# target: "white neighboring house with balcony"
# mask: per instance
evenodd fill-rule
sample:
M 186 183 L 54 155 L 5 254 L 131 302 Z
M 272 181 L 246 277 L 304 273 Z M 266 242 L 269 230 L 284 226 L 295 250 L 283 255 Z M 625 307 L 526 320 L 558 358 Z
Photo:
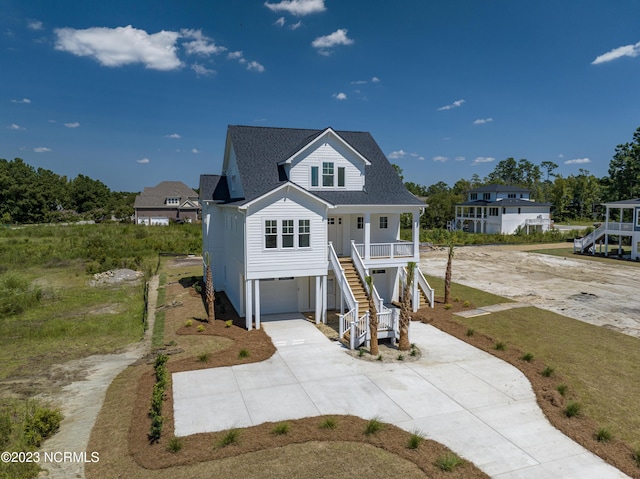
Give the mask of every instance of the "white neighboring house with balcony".
M 364 324 L 369 292 L 364 284 L 364 276 L 371 276 L 374 281 L 373 297 L 383 325 L 391 330 L 398 317 L 390 303 L 400 300 L 399 293 L 409 260 L 419 263 L 419 217 L 426 206 L 405 188 L 396 172 L 370 134 L 365 132 L 238 126 L 228 126 L 222 175 L 200 175 L 200 200 L 202 205 L 203 250 L 210 253 L 215 290 L 223 290 L 241 317 L 245 317 L 247 329 L 260 328 L 261 315 L 294 312 L 314 312 L 316 322 L 326 322 L 328 309 L 340 312 L 341 335 L 355 325 L 360 327 Z M 412 296 L 414 310 L 427 300 L 433 304 L 433 292 L 417 269 Z M 412 217 L 412 241 L 400 241 L 400 216 L 404 212 Z
M 640 198 L 609 202 L 604 204 L 606 210 L 605 221 L 592 232 L 584 237 L 574 240 L 574 252 L 596 254 L 597 249 L 606 256 L 613 255 L 640 261 Z M 628 238 L 631 248 L 623 253 L 623 238 Z M 617 246 L 615 243 L 614 238 L 617 239 Z
M 541 203 L 533 201 L 530 196 L 531 191 L 525 188 L 496 184 L 491 184 L 467 191 L 467 200 L 455 206 L 455 218 L 450 224 L 450 229 L 462 229 L 473 233 L 506 234 L 514 234 L 519 228 L 528 233 L 548 231 L 551 227 L 550 203 Z

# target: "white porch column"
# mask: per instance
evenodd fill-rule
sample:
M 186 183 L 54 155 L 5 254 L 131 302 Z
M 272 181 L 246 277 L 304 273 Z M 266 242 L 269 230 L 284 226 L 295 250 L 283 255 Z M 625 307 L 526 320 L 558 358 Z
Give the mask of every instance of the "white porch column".
M 321 284 L 321 277 L 316 275 L 315 280 L 315 314 L 316 324 L 319 324 L 322 312 L 321 309 L 322 309 Z
M 365 250 L 364 259 L 369 261 L 370 257 L 370 213 L 368 212 L 364 214 L 364 246 Z
M 418 286 L 417 273 L 418 266 L 416 264 L 416 268 L 414 270 L 414 275 L 413 282 L 411 286 L 412 290 L 412 295 L 413 299 L 412 304 L 412 311 L 417 313 L 419 304 L 420 298 Z
M 414 259 L 418 259 L 416 260 L 419 261 L 419 240 L 420 232 L 419 215 L 416 211 L 412 213 L 413 229 L 412 236 L 413 242 L 414 254 Z
M 321 320 L 323 324 L 326 324 L 327 320 L 327 275 L 323 275 L 322 278 L 322 312 L 321 316 L 322 316 Z
M 245 280 L 245 308 L 246 329 L 251 331 L 252 327 L 252 312 L 253 308 L 252 301 L 252 280 Z
M 260 329 L 261 312 L 260 295 L 260 280 L 258 279 L 254 281 L 255 285 L 255 296 L 254 300 L 255 306 L 255 321 L 256 329 Z

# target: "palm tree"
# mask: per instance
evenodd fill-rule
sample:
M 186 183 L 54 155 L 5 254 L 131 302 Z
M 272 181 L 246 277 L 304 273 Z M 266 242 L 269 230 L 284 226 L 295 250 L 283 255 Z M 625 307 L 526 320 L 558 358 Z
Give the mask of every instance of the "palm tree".
M 210 253 L 205 252 L 204 257 L 206 274 L 205 282 L 206 280 L 205 289 L 205 298 L 207 313 L 207 322 L 215 322 L 215 310 L 214 306 L 215 296 L 213 284 Z
M 452 266 L 452 262 L 454 255 L 454 250 L 455 246 L 453 240 L 453 239 L 450 235 L 447 243 L 448 251 L 448 258 L 445 276 L 444 287 L 444 303 L 449 304 L 451 284 Z
M 368 287 L 368 296 L 369 318 L 370 338 L 371 336 L 370 345 L 370 354 L 376 356 L 379 354 L 378 347 L 378 335 L 377 337 L 378 325 L 377 311 L 373 296 L 373 278 L 370 276 L 366 276 L 365 281 Z
M 402 351 L 406 351 L 410 349 L 409 336 L 408 332 L 409 330 L 409 324 L 411 319 L 410 314 L 410 309 L 411 291 L 415 273 L 416 263 L 410 261 L 407 265 L 407 272 L 401 302 L 399 331 L 400 335 L 398 348 Z

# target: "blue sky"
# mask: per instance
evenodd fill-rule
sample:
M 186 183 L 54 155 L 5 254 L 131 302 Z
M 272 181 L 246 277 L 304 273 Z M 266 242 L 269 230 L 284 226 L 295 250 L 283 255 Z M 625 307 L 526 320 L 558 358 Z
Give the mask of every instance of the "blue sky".
M 164 180 L 179 180 L 197 188 L 200 173 L 220 173 L 227 124 L 370 131 L 390 160 L 403 168 L 405 179 L 425 185 L 490 173 L 498 161 L 509 157 L 556 162 L 562 175 L 577 174 L 581 167 L 598 176 L 605 176 L 616 145 L 630 140 L 640 121 L 640 1 L 568 0 L 564 1 L 342 0 L 142 1 L 0 0 L 0 159 L 22 158 L 29 164 L 72 177 L 82 174 L 98 179 L 117 191 L 138 191 Z

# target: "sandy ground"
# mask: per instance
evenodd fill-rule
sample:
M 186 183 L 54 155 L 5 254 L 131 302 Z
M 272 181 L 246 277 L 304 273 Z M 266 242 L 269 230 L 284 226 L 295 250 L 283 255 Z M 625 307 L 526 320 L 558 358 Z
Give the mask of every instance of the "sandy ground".
M 606 327 L 636 337 L 640 336 L 640 268 L 621 261 L 602 262 L 579 258 L 566 258 L 527 252 L 526 249 L 550 248 L 554 246 L 469 246 L 456 248 L 452 270 L 452 281 L 555 312 L 596 325 Z M 426 274 L 444 277 L 448 253 L 444 250 L 423 252 L 421 259 L 421 269 Z M 556 246 L 567 248 L 567 242 Z
M 96 355 L 54 366 L 57 374 L 83 378 L 69 384 L 51 395 L 41 396 L 59 407 L 64 416 L 60 429 L 53 437 L 46 441 L 41 449 L 42 452 L 61 453 L 67 452 L 84 453 L 91 459 L 92 451 L 88 451 L 87 446 L 90 434 L 105 398 L 106 390 L 116 376 L 125 368 L 149 352 L 151 334 L 154 325 L 158 284 L 160 279 L 154 275 L 149 284 L 148 327 L 143 340 L 130 346 L 123 352 L 118 354 Z M 50 462 L 52 463 L 40 462 L 41 466 L 48 471 L 48 477 L 53 479 L 84 478 L 84 462 L 72 461 Z

